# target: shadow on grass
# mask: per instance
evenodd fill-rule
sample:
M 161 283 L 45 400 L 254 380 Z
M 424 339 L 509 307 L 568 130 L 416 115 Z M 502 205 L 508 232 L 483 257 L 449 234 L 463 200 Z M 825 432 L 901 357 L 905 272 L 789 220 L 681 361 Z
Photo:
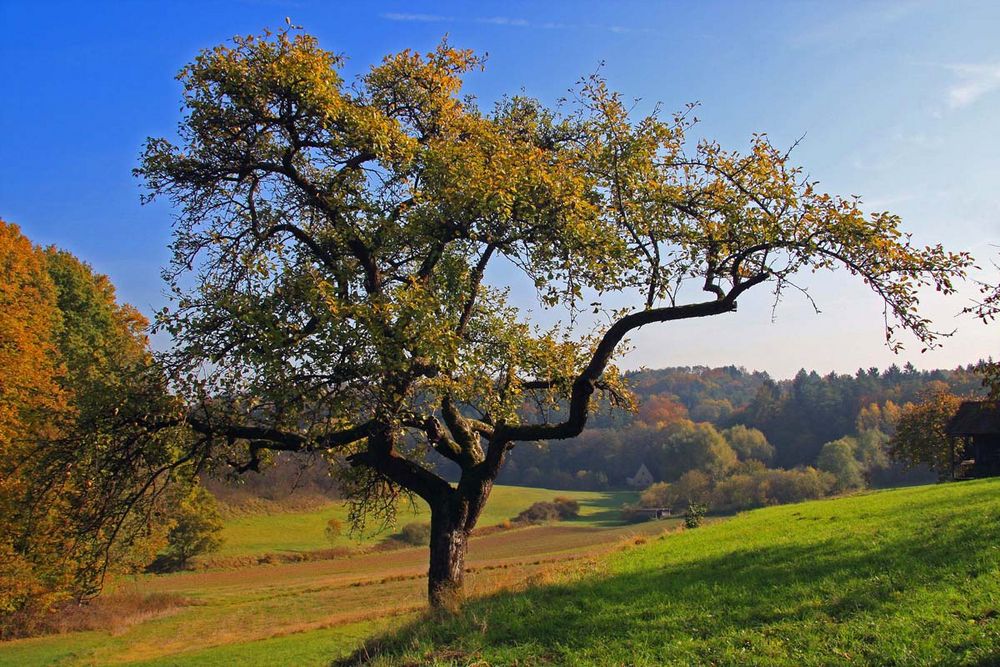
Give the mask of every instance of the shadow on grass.
M 855 513 L 851 530 L 822 532 L 840 517 L 808 516 L 819 532 L 803 529 L 801 543 L 732 545 L 726 553 L 675 563 L 669 556 L 670 540 L 638 555 L 629 572 L 499 594 L 470 602 L 454 617 L 430 616 L 368 643 L 350 658 L 333 663 L 340 666 L 366 664 L 374 657 L 382 664 L 465 664 L 481 655 L 500 665 L 528 658 L 531 665 L 581 660 L 588 664 L 631 661 L 632 650 L 646 657 L 636 662 L 655 665 L 658 661 L 711 662 L 733 650 L 775 651 L 773 664 L 796 664 L 795 655 L 815 664 L 919 664 L 924 661 L 914 650 L 933 662 L 952 655 L 952 664 L 999 664 L 1000 630 L 996 608 L 958 619 L 971 608 L 949 598 L 940 608 L 918 610 L 942 621 L 930 627 L 915 618 L 900 618 L 899 608 L 916 609 L 914 601 L 939 586 L 950 587 L 953 598 L 962 587 L 975 587 L 977 577 L 995 577 L 1000 561 L 995 546 L 1000 540 L 996 517 L 959 514 L 938 502 L 916 501 L 902 511 L 919 513 L 902 530 Z M 990 623 L 988 643 L 984 645 L 963 629 Z M 995 497 L 995 487 L 975 496 L 977 500 Z M 672 653 L 671 643 L 683 642 L 686 653 Z M 851 630 L 837 635 L 840 624 L 851 624 Z M 795 522 L 795 513 L 781 517 Z
M 582 509 L 581 516 L 566 520 L 567 523 L 581 523 L 601 527 L 617 527 L 625 524 L 621 517 L 621 509 L 623 504 L 627 502 L 633 502 L 638 498 L 638 494 L 629 492 L 604 492 L 599 497 L 580 499 L 578 501 Z

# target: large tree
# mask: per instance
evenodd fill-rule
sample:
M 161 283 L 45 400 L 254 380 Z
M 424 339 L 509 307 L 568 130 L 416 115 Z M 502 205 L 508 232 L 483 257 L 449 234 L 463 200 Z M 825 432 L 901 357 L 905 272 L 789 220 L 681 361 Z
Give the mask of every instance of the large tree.
M 168 197 L 178 209 L 172 263 L 165 273 L 177 298 L 159 317 L 176 342 L 169 363 L 190 404 L 186 423 L 215 446 L 213 455 L 243 469 L 258 466 L 270 451 L 319 451 L 345 462 L 345 489 L 363 508 L 386 507 L 401 493 L 414 493 L 429 504 L 432 515 L 429 598 L 437 606 L 461 591 L 467 542 L 509 450 L 518 442 L 567 439 L 579 435 L 598 399 L 629 400 L 612 362 L 625 336 L 641 326 L 732 313 L 743 293 L 769 283 L 779 298 L 799 273 L 842 267 L 867 283 L 884 303 L 890 345 L 899 327 L 932 345 L 936 334 L 917 310 L 919 289 L 928 284 L 948 294 L 970 260 L 937 247 L 915 248 L 890 213 L 863 214 L 857 200 L 826 195 L 762 135 L 754 136 L 746 154 L 725 150 L 715 142 L 685 140 L 695 120 L 690 110 L 664 120 L 656 112 L 641 118 L 598 77 L 583 80 L 572 99 L 554 110 L 526 97 L 505 98 L 488 111 L 460 94 L 463 76 L 483 63 L 476 55 L 444 44 L 426 56 L 408 50 L 388 57 L 349 84 L 341 77 L 342 60 L 307 35 L 286 31 L 242 38 L 203 52 L 181 72 L 185 110 L 177 141 L 149 139 L 138 171 L 151 197 Z M 493 280 L 517 270 L 535 286 L 540 305 L 567 314 L 565 326 L 542 330 L 507 301 L 508 287 Z M 433 472 L 428 459 L 440 456 L 455 465 L 456 484 Z M 584 310 L 602 324 L 578 336 Z
M 153 557 L 165 530 L 162 503 L 158 502 L 174 471 L 191 453 L 184 429 L 161 427 L 181 406 L 167 394 L 164 380 L 147 349 L 146 322 L 133 308 L 118 303 L 110 281 L 67 252 L 35 247 L 16 227 L 0 220 L 0 638 L 30 632 L 48 607 L 70 597 L 83 598 L 96 594 L 109 567 L 122 570 L 146 565 Z M 152 419 L 158 423 L 154 429 L 145 425 Z

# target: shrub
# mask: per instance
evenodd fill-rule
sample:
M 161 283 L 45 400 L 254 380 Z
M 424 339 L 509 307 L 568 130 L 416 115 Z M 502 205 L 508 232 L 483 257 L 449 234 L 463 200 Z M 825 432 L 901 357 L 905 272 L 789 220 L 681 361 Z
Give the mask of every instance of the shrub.
M 827 496 L 834 487 L 836 481 L 833 475 L 808 467 L 794 470 L 752 469 L 745 473 L 736 474 L 719 482 L 715 487 L 711 495 L 711 506 L 720 511 L 735 511 L 770 505 L 792 503 Z
M 520 513 L 513 521 L 520 523 L 540 523 L 544 522 L 570 519 L 579 516 L 579 503 L 572 499 L 564 497 L 557 497 L 551 502 L 541 501 L 535 503 Z
M 401 531 L 401 540 L 412 545 L 420 546 L 429 544 L 430 540 L 431 527 L 429 523 L 414 522 L 404 525 Z
M 565 520 L 578 517 L 580 508 L 579 502 L 571 498 L 561 496 L 554 498 L 553 503 L 555 504 L 561 520 Z
M 858 441 L 852 437 L 844 437 L 837 440 L 824 444 L 817 459 L 817 468 L 833 475 L 835 479 L 835 490 L 839 492 L 864 486 L 863 470 L 860 462 L 854 457 L 858 446 Z
M 691 529 L 696 528 L 700 526 L 707 508 L 704 505 L 696 503 L 689 503 L 684 518 L 685 527 Z
M 765 474 L 757 473 L 755 474 L 737 474 L 719 482 L 716 486 L 712 496 L 712 506 L 719 511 L 734 511 L 764 506 L 768 502 L 767 491 L 767 479 Z
M 560 518 L 559 511 L 555 504 L 550 502 L 537 502 L 518 514 L 513 521 L 521 523 L 540 523 L 548 521 L 554 521 Z
M 661 482 L 650 485 L 640 496 L 639 505 L 643 507 L 672 507 L 678 502 L 678 496 L 675 490 L 675 485 L 667 482 Z
M 636 523 L 644 521 L 648 519 L 649 515 L 640 511 L 638 506 L 626 503 L 622 507 L 620 513 L 621 520 L 627 523 Z
M 665 507 L 676 511 L 686 508 L 689 503 L 708 504 L 711 499 L 712 482 L 708 475 L 699 470 L 690 470 L 682 475 L 676 482 L 670 483 L 661 482 L 652 485 L 645 490 L 640 497 L 639 503 L 640 507 Z
M 328 541 L 334 544 L 342 534 L 344 525 L 340 519 L 335 517 L 328 520 L 325 529 L 325 535 Z
M 819 498 L 828 495 L 831 491 L 835 484 L 835 478 L 830 474 L 810 467 L 793 470 L 774 470 L 768 471 L 768 500 L 770 504 L 784 504 Z

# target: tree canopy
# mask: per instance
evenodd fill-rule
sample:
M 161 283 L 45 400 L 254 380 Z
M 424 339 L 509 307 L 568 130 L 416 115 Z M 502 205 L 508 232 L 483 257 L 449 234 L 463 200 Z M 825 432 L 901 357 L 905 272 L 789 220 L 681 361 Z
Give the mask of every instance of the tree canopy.
M 418 494 L 432 509 L 430 596 L 435 604 L 460 588 L 465 544 L 509 449 L 517 442 L 566 439 L 580 433 L 600 395 L 618 405 L 631 402 L 613 363 L 623 338 L 640 326 L 733 312 L 742 293 L 768 283 L 778 299 L 803 273 L 840 267 L 864 280 L 885 304 L 887 340 L 896 348 L 900 328 L 931 346 L 938 336 L 918 310 L 920 289 L 929 286 L 948 294 L 971 260 L 937 246 L 915 247 L 890 212 L 864 214 L 858 199 L 827 195 L 763 135 L 755 135 L 745 154 L 689 137 L 695 122 L 693 107 L 664 120 L 658 111 L 640 117 L 599 77 L 584 78 L 571 99 L 555 109 L 523 96 L 506 97 L 486 111 L 462 91 L 462 76 L 483 66 L 482 58 L 444 43 L 427 55 L 407 50 L 390 56 L 348 84 L 340 73 L 344 61 L 303 33 L 288 30 L 247 37 L 204 51 L 180 73 L 185 99 L 178 143 L 150 138 L 137 172 L 153 197 L 168 197 L 178 209 L 172 263 L 166 272 L 176 300 L 157 320 L 176 340 L 169 367 L 190 408 L 184 421 L 238 468 L 257 467 L 271 450 L 320 450 L 348 462 L 347 489 L 359 502 L 384 506 L 405 490 Z M 503 264 L 522 272 L 535 287 L 540 306 L 566 313 L 565 325 L 542 331 L 508 302 L 507 286 L 488 281 L 490 265 Z M 460 481 L 453 487 L 425 463 L 438 455 L 457 465 Z M 586 309 L 604 323 L 583 334 L 574 325 Z

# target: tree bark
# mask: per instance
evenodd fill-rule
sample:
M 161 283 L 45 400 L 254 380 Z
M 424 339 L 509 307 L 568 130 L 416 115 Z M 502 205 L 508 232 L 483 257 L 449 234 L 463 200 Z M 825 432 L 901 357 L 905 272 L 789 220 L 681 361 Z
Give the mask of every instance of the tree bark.
M 472 479 L 465 477 L 449 497 L 431 505 L 430 561 L 428 575 L 428 600 L 433 609 L 453 609 L 462 601 L 464 594 L 464 575 L 469 536 L 477 521 L 492 488 L 492 480 Z
M 432 510 L 430 545 L 430 561 L 428 575 L 428 600 L 432 608 L 451 608 L 460 603 L 463 596 L 465 560 L 468 544 L 468 533 L 463 522 L 459 521 L 448 507 L 452 503 L 447 503 Z

